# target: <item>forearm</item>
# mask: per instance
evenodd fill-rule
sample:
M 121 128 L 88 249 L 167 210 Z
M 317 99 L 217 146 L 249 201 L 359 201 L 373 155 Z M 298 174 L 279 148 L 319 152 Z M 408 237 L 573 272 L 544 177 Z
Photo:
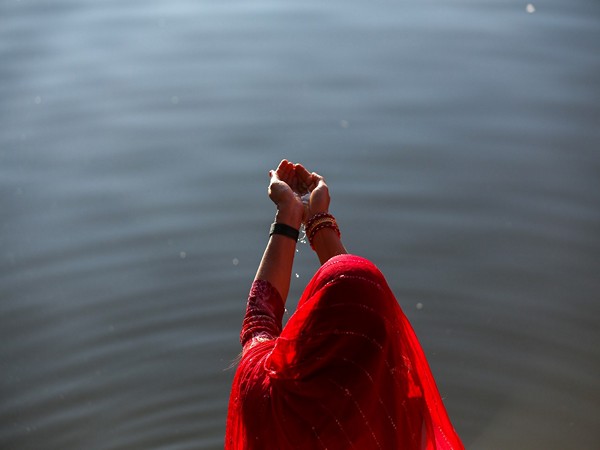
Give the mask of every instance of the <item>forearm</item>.
M 321 264 L 323 264 L 332 257 L 342 254 L 346 254 L 347 252 L 337 232 L 332 228 L 324 228 L 316 233 L 312 241 L 313 247 L 318 257 Z
M 296 242 L 292 239 L 286 236 L 276 234 L 270 237 L 256 274 L 255 279 L 268 281 L 279 293 L 285 303 L 289 290 L 294 257 L 296 252 Z M 298 230 L 303 216 L 297 214 L 278 211 L 276 219 L 276 223 L 284 223 Z

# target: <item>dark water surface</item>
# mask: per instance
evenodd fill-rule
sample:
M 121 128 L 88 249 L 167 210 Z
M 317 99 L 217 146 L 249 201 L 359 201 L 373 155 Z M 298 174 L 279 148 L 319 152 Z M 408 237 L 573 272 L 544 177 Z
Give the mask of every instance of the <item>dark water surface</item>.
M 240 350 L 237 339 L 246 297 L 274 212 L 266 194 L 266 172 L 286 156 L 326 175 L 347 248 L 379 263 L 421 339 L 452 418 L 469 449 L 600 449 L 600 4 L 595 0 L 546 0 L 529 7 L 522 1 L 179 1 L 3 0 L 0 11 L 0 450 L 80 449 L 222 449 L 232 362 Z M 304 244 L 296 261 L 289 310 L 316 267 L 317 261 Z

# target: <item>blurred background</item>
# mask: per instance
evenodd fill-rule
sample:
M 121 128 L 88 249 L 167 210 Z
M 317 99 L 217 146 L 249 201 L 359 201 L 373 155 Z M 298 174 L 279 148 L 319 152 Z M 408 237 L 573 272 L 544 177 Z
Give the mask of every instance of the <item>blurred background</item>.
M 267 172 L 286 157 L 326 176 L 347 248 L 378 263 L 421 339 L 452 420 L 468 449 L 600 449 L 600 3 L 596 0 L 485 1 L 465 0 L 362 1 L 120 0 L 3 0 L 0 4 L 0 444 L 2 450 L 222 449 L 228 397 L 247 294 L 275 212 L 266 194 Z M 299 244 L 287 317 L 318 264 L 308 246 Z

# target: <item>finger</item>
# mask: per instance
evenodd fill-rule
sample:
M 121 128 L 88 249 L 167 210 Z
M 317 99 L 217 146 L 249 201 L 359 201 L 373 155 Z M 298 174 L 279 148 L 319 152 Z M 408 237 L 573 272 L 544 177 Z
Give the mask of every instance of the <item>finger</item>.
M 287 160 L 285 159 L 283 159 L 279 164 L 276 170 L 276 172 L 280 174 L 284 171 L 286 166 L 289 164 Z
M 286 174 L 289 178 L 293 178 L 295 177 L 295 173 L 294 164 L 290 162 L 288 162 L 288 163 L 286 166 Z
M 313 175 L 313 174 L 308 172 L 300 163 L 296 167 L 296 173 L 300 180 L 303 186 L 303 190 L 306 192 L 309 192 L 313 190 L 317 187 L 318 181 Z
M 283 159 L 278 166 L 276 170 L 277 173 L 279 177 L 285 176 L 284 175 L 287 169 L 288 163 L 288 161 L 284 159 Z
M 293 166 L 286 160 L 284 160 L 285 163 L 282 169 L 282 174 L 287 178 L 289 178 L 291 173 L 293 169 Z
M 307 190 L 312 181 L 311 174 L 300 164 L 295 164 L 295 172 L 301 183 L 305 189 L 306 190 Z
M 298 163 L 294 165 L 294 167 L 296 172 L 301 178 L 305 178 L 309 176 L 310 176 L 310 174 L 302 164 Z
M 311 172 L 311 182 L 310 186 L 311 190 L 313 190 L 325 183 L 324 177 L 323 177 L 315 172 Z
M 297 180 L 294 169 L 294 165 L 290 163 L 288 163 L 284 168 L 284 169 L 281 175 L 281 179 L 287 183 L 293 190 L 297 190 L 298 185 Z

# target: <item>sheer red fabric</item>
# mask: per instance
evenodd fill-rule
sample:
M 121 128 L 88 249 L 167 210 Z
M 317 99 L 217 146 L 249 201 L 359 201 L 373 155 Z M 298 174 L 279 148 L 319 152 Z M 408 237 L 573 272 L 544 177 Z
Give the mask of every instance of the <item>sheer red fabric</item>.
M 225 446 L 226 450 L 349 449 L 367 450 L 434 449 L 454 450 L 464 448 L 448 417 L 424 354 L 412 328 L 379 270 L 366 259 L 351 255 L 340 255 L 330 260 L 319 269 L 305 290 L 296 310 L 282 331 L 283 302 L 275 289 L 266 281 L 255 281 L 251 290 L 241 335 L 244 351 L 233 382 L 229 406 Z

